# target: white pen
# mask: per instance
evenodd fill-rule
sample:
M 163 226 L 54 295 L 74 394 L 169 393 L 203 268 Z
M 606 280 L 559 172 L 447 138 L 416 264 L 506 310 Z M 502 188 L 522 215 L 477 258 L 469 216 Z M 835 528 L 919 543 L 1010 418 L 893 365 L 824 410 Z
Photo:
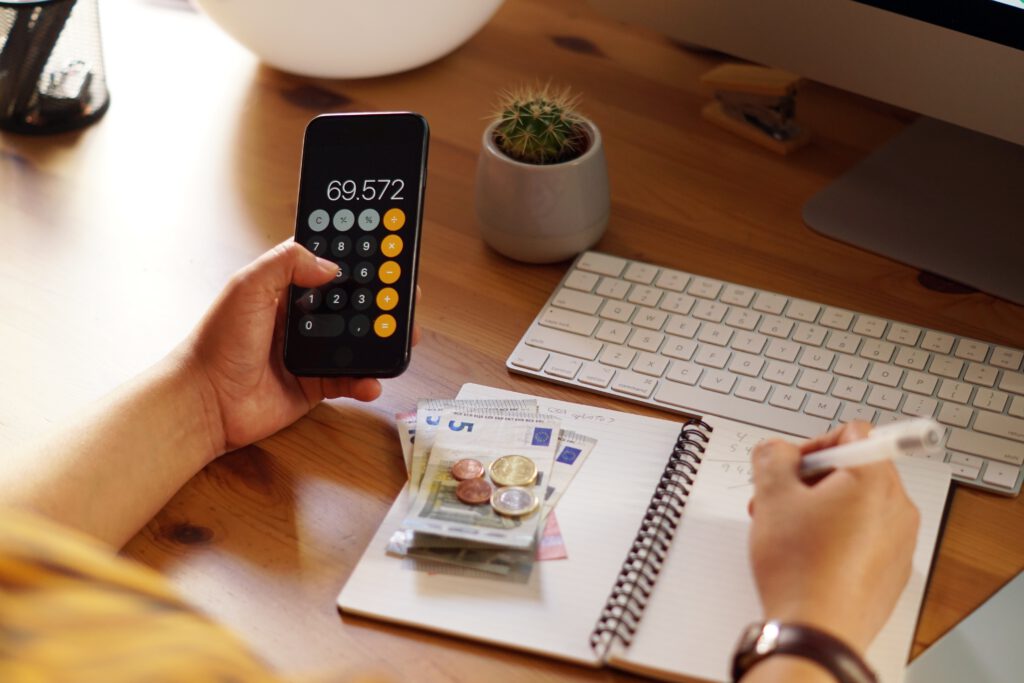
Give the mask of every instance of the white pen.
M 892 423 L 886 426 L 874 428 L 864 439 L 815 452 L 801 459 L 800 474 L 802 478 L 814 477 L 836 468 L 863 465 L 884 460 L 911 453 L 929 454 L 940 450 L 944 430 L 935 420 L 922 418 Z

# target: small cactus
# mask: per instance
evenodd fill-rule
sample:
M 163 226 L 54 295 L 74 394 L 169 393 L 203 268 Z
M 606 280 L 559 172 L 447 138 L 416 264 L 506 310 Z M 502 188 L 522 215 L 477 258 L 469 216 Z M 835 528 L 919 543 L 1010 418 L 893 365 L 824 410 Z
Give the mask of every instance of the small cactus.
M 556 91 L 548 84 L 541 86 L 519 86 L 501 94 L 495 118 L 498 123 L 494 134 L 495 142 L 501 151 L 511 158 L 521 162 L 535 164 L 554 164 L 573 159 L 585 151 L 590 141 L 583 126 L 583 117 L 575 110 L 580 98 L 567 88 Z

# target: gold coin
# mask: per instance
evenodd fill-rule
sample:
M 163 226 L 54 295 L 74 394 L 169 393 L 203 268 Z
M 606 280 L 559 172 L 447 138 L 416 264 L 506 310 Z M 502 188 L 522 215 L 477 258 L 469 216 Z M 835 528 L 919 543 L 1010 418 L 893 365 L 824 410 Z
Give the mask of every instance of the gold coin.
M 504 516 L 517 517 L 527 516 L 536 510 L 539 505 L 539 499 L 529 488 L 515 486 L 496 489 L 490 499 L 491 505 L 495 511 Z
M 506 455 L 499 458 L 490 463 L 489 472 L 492 480 L 499 486 L 525 486 L 534 482 L 537 474 L 537 468 L 532 459 L 522 455 Z

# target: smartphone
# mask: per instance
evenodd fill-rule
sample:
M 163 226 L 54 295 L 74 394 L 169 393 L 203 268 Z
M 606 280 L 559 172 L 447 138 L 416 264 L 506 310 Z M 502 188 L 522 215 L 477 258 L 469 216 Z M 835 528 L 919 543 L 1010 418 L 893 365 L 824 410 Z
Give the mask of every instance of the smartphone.
M 300 173 L 295 239 L 312 252 L 337 264 L 336 277 L 317 289 L 291 286 L 286 319 L 284 364 L 294 375 L 391 377 L 402 373 L 409 364 L 429 136 L 426 118 L 410 112 L 331 114 L 314 117 L 305 130 Z

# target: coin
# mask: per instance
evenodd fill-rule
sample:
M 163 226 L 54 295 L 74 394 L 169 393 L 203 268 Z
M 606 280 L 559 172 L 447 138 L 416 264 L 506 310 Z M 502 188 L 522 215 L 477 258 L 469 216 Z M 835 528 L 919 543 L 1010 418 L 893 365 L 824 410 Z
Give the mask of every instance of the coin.
M 489 469 L 491 478 L 498 486 L 525 486 L 534 482 L 537 474 L 537 468 L 533 460 L 523 455 L 507 455 L 498 458 L 491 463 Z
M 452 476 L 457 480 L 461 481 L 481 477 L 484 471 L 482 463 L 474 459 L 467 458 L 459 460 L 452 464 L 451 469 Z
M 491 504 L 495 511 L 505 516 L 518 517 L 527 516 L 537 509 L 539 502 L 538 497 L 530 490 L 523 487 L 512 486 L 496 489 L 490 499 Z
M 462 502 L 471 505 L 478 505 L 487 502 L 491 497 L 493 489 L 491 485 L 483 478 L 474 478 L 461 481 L 456 488 L 456 497 Z

